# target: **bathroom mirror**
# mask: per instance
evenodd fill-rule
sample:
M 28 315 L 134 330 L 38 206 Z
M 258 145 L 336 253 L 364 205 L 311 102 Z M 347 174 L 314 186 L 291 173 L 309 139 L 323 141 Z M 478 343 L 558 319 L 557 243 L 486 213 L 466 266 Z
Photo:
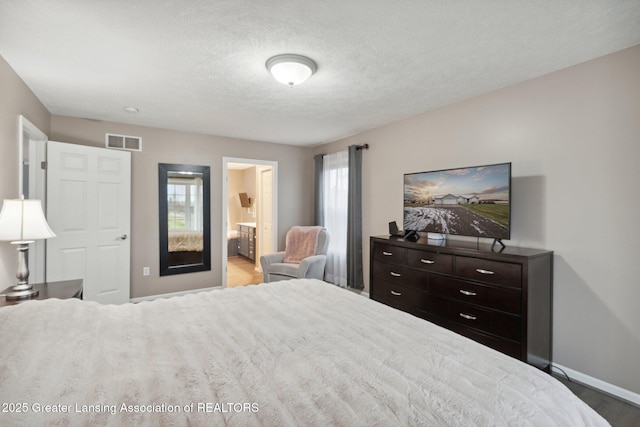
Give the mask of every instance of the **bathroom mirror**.
M 210 167 L 204 166 L 159 163 L 159 210 L 160 276 L 211 270 L 210 213 Z

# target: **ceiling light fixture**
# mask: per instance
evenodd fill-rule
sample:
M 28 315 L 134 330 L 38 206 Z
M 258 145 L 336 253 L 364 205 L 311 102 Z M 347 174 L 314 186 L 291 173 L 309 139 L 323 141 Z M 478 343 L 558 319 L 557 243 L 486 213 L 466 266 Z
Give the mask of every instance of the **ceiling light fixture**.
M 293 54 L 282 54 L 271 57 L 266 63 L 266 67 L 277 81 L 292 87 L 306 81 L 310 76 L 316 72 L 317 68 L 317 64 L 309 58 L 304 56 Z

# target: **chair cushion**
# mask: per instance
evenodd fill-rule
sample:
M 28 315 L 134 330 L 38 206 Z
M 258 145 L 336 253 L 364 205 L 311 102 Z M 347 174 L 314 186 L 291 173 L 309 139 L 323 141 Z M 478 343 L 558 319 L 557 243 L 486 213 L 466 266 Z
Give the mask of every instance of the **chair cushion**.
M 299 264 L 283 263 L 272 263 L 269 267 L 268 273 L 271 275 L 278 275 L 287 276 L 293 278 L 297 278 L 299 271 Z

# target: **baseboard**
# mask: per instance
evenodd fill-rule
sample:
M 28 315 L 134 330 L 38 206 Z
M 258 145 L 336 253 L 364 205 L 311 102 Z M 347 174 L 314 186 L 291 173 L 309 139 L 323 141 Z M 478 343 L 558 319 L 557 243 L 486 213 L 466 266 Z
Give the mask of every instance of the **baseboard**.
M 553 363 L 551 370 L 561 376 L 568 376 L 570 380 L 577 382 L 595 389 L 640 407 L 640 394 L 631 391 L 590 376 L 561 365 Z
M 360 293 L 361 296 L 367 297 L 365 298 L 370 298 L 370 297 L 369 293 L 362 291 Z
M 217 287 L 213 287 L 197 289 L 177 292 L 172 293 L 160 294 L 149 296 L 130 299 L 130 303 L 136 303 L 144 301 L 151 301 L 157 299 L 166 298 L 185 295 L 193 293 L 198 293 L 213 290 L 218 290 L 223 288 L 219 286 Z

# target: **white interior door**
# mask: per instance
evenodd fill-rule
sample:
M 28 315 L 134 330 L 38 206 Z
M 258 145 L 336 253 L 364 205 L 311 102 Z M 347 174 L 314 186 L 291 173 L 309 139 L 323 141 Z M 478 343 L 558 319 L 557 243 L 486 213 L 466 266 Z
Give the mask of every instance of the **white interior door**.
M 47 266 L 47 282 L 83 278 L 83 299 L 106 304 L 120 304 L 130 301 L 130 228 L 131 158 L 128 152 L 49 141 L 47 145 L 47 221 L 57 237 L 47 240 Z

